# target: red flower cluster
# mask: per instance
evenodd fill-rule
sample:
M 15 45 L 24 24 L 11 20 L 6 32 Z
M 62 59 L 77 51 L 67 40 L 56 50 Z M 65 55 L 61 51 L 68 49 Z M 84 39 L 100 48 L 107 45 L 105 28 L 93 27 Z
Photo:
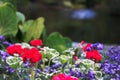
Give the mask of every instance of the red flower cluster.
M 12 45 L 8 47 L 7 48 L 6 50 L 8 54 L 12 55 L 17 54 L 19 54 L 20 58 L 21 56 L 24 62 L 27 60 L 28 60 L 33 63 L 35 63 L 42 59 L 42 55 L 38 50 L 37 48 L 33 48 L 29 49 L 25 48 L 22 48 L 21 45 L 15 44 L 13 45 Z
M 57 74 L 59 75 L 54 75 L 52 79 L 53 80 L 80 80 L 78 78 L 70 76 L 68 76 L 64 74 Z
M 31 39 L 30 44 L 33 46 L 42 46 L 43 45 L 42 40 L 36 39 L 32 40 Z
M 95 61 L 95 62 L 99 62 L 102 58 L 102 57 L 98 51 L 92 48 L 93 49 L 89 50 L 86 49 L 91 47 L 91 44 L 89 43 L 83 48 L 86 53 L 86 57 L 87 59 L 91 59 Z
M 22 47 L 20 46 L 22 45 L 15 44 L 13 45 L 12 45 L 8 47 L 7 47 L 6 51 L 7 49 L 7 53 L 9 53 L 11 55 L 16 54 L 14 53 L 21 55 L 23 51 Z
M 22 56 L 20 57 L 22 57 L 24 62 L 27 60 L 29 60 L 33 63 L 35 63 L 42 59 L 42 55 L 36 48 L 26 49 L 25 47 L 24 51 L 24 55 L 23 53 Z

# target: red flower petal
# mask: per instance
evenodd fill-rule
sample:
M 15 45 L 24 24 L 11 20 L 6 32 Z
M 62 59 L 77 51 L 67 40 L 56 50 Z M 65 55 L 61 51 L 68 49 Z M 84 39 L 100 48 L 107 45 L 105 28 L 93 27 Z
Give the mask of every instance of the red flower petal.
M 22 45 L 13 44 L 15 45 L 12 45 L 6 48 L 8 49 L 6 49 L 7 53 L 9 53 L 11 55 L 16 54 L 14 53 L 21 55 L 23 51 L 22 47 L 20 46 Z
M 87 51 L 87 47 L 88 48 L 92 45 L 89 43 L 82 49 L 85 51 Z
M 53 76 L 52 80 L 80 80 L 78 78 L 70 76 L 63 74 L 58 74 Z
M 32 40 L 31 39 L 30 44 L 33 46 L 42 46 L 43 45 L 42 40 L 36 39 Z
M 42 54 L 36 49 L 38 48 L 33 48 L 31 49 L 24 49 L 24 54 L 22 54 L 22 56 L 20 57 L 22 57 L 24 62 L 27 60 L 29 60 L 33 63 L 35 63 L 41 60 L 42 58 Z

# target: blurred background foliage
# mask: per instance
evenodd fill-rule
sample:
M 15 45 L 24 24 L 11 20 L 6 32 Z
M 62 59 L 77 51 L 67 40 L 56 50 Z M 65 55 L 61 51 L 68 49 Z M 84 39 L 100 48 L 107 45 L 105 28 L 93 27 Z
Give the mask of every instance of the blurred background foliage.
M 90 42 L 101 42 L 111 44 L 120 44 L 120 5 L 119 6 L 120 0 L 5 0 L 3 1 L 8 1 L 13 3 L 17 10 L 21 12 L 25 15 L 27 20 L 30 19 L 36 19 L 41 16 L 45 18 L 45 25 L 47 32 L 47 34 L 49 34 L 55 31 L 57 31 L 61 33 L 64 36 L 70 37 L 73 41 L 80 42 L 78 41 L 84 40 Z M 95 15 L 91 17 L 90 16 L 94 11 Z M 82 19 L 81 17 L 82 14 Z

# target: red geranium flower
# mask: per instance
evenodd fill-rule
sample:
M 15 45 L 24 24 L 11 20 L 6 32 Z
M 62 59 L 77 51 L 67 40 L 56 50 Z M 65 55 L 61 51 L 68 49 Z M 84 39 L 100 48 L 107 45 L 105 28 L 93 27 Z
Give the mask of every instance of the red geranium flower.
M 95 61 L 95 62 L 99 62 L 102 58 L 102 57 L 98 51 L 97 50 L 93 50 L 91 51 L 87 51 L 86 53 L 86 57 L 87 59 L 91 59 Z
M 57 74 L 59 75 L 54 75 L 52 79 L 53 80 L 80 80 L 78 78 L 70 76 L 68 76 L 64 74 Z
M 99 62 L 102 58 L 102 57 L 98 51 L 93 48 L 92 47 L 90 51 L 89 51 L 86 49 L 91 47 L 91 44 L 89 43 L 82 49 L 84 50 L 86 54 L 86 58 L 89 59 L 96 61 L 94 62 Z
M 11 55 L 16 54 L 14 53 L 21 55 L 23 51 L 22 47 L 20 46 L 22 45 L 15 44 L 13 45 L 12 45 L 8 47 L 7 47 L 6 51 L 7 49 L 7 53 L 9 53 Z
M 33 46 L 42 46 L 43 45 L 42 40 L 36 39 L 32 40 L 31 39 L 30 44 Z
M 31 48 L 33 49 L 24 49 L 24 54 L 20 57 L 22 57 L 24 62 L 27 60 L 29 60 L 33 63 L 35 63 L 42 59 L 42 54 L 35 48 Z
M 88 48 L 92 45 L 89 43 L 82 49 L 85 51 L 87 51 L 87 47 Z

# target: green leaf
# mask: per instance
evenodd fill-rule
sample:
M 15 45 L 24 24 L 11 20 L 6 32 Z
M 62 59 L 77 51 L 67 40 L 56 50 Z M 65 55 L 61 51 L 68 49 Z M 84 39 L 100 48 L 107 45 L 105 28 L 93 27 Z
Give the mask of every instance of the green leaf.
M 18 19 L 19 24 L 20 23 L 24 23 L 25 19 L 24 13 L 23 15 L 21 12 L 16 12 Z
M 18 57 L 9 56 L 8 58 L 7 56 L 6 62 L 10 67 L 14 68 L 14 69 L 19 67 L 20 66 L 22 62 L 22 58 Z
M 95 76 L 97 80 L 101 80 L 102 78 L 102 72 L 100 71 L 95 71 Z
M 63 65 L 64 64 L 70 60 L 70 57 L 65 55 L 62 55 L 58 58 L 60 58 L 60 61 Z
M 11 35 L 11 34 L 15 36 L 18 30 L 17 25 L 18 22 L 17 19 L 16 13 L 14 8 L 11 4 L 7 3 L 3 3 L 5 4 L 1 4 L 0 7 L 0 34 L 5 35 Z
M 28 42 L 32 39 L 36 39 L 40 38 L 41 35 L 43 31 L 44 27 L 44 19 L 45 18 L 41 17 L 39 18 L 33 22 L 29 28 L 28 29 L 25 35 L 25 37 L 24 41 L 27 42 Z
M 0 0 L 0 2 L 2 2 L 7 3 L 5 2 L 9 3 L 8 2 L 10 3 L 16 7 L 16 0 Z
M 19 28 L 22 33 L 23 34 L 28 31 L 28 30 L 34 21 L 33 20 L 29 20 L 25 22 L 21 25 L 19 25 Z
M 51 33 L 48 37 L 45 42 L 45 45 L 55 49 L 60 52 L 62 53 L 62 52 L 68 48 L 68 43 L 70 47 L 71 43 L 72 42 L 67 39 L 68 38 L 64 38 L 61 34 L 57 32 L 52 32 L 54 33 Z M 67 45 L 66 42 L 66 41 L 68 41 Z M 70 41 L 70 45 L 69 43 Z
M 67 47 L 70 48 L 72 47 L 72 40 L 70 38 L 66 37 L 64 37 L 64 40 Z

